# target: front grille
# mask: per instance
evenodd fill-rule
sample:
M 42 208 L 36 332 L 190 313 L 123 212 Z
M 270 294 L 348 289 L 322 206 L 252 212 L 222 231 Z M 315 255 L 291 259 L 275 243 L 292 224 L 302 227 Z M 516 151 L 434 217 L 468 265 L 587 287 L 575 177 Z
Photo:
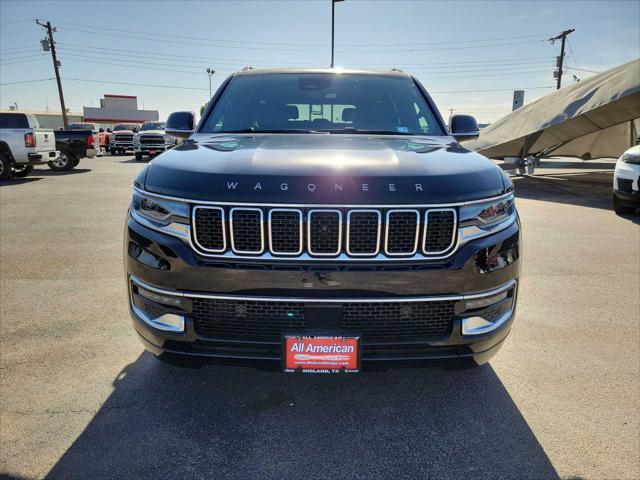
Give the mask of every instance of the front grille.
M 237 253 L 252 253 L 257 254 L 261 253 L 264 249 L 263 220 L 263 213 L 261 209 L 247 208 L 232 208 L 230 212 L 230 229 L 232 249 Z
M 306 325 L 304 313 L 305 309 L 304 303 L 296 302 L 274 302 L 206 299 L 194 298 L 192 313 L 197 334 L 218 338 L 248 340 L 268 340 L 279 341 L 282 332 L 289 329 L 305 329 Z
M 193 207 L 192 218 L 194 244 L 206 254 L 228 254 L 230 249 L 233 254 L 249 256 L 259 256 L 266 252 L 274 256 L 288 257 L 341 258 L 379 259 L 383 257 L 404 259 L 415 256 L 436 257 L 453 251 L 456 239 L 457 219 L 456 210 L 452 208 L 391 209 L 379 208 L 345 208 L 341 209 L 317 208 L 225 207 L 197 205 Z
M 113 135 L 114 142 L 133 142 L 133 135 L 131 134 L 117 134 Z
M 341 212 L 336 210 L 311 210 L 308 215 L 309 252 L 318 255 L 335 255 L 339 253 L 341 249 Z
M 379 249 L 379 245 L 381 221 L 381 215 L 379 211 L 373 210 L 354 210 L 349 212 L 347 219 L 348 226 L 347 243 L 347 250 L 350 255 L 374 255 L 378 253 Z
M 303 247 L 302 243 L 303 241 L 302 214 L 299 210 L 287 209 L 274 209 L 270 211 L 269 222 L 269 229 L 271 233 L 270 240 L 270 249 L 273 253 L 287 255 L 299 255 L 302 251 Z
M 264 341 L 281 342 L 282 334 L 289 332 L 304 333 L 307 328 L 306 313 L 308 305 L 303 302 L 234 300 L 223 299 L 194 298 L 192 314 L 196 331 L 200 335 L 217 338 L 244 341 Z M 343 302 L 339 311 L 341 322 L 338 331 L 345 333 L 361 333 L 364 341 L 396 341 L 449 336 L 451 332 L 454 319 L 454 299 L 440 301 L 408 302 Z
M 445 210 L 429 210 L 426 215 L 424 241 L 424 251 L 427 253 L 439 253 L 447 251 L 452 245 L 455 235 L 456 217 L 455 210 L 451 209 Z
M 224 209 L 216 207 L 196 207 L 194 210 L 193 220 L 195 239 L 197 244 L 203 249 L 210 252 L 223 252 L 226 248 L 226 244 L 224 228 Z
M 419 212 L 416 210 L 392 210 L 387 213 L 387 234 L 386 253 L 389 255 L 410 255 L 416 252 L 417 248 L 419 223 Z
M 165 141 L 163 136 L 159 135 L 143 135 L 139 137 L 140 144 L 151 145 L 164 145 Z

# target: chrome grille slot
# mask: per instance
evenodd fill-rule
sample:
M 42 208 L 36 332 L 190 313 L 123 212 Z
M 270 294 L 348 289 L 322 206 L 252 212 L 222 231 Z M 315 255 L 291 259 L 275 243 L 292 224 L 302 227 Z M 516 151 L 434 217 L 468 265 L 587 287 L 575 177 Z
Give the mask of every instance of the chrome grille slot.
M 432 209 L 426 211 L 425 216 L 424 230 L 423 249 L 424 253 L 428 255 L 439 254 L 447 251 L 453 246 L 455 241 L 456 219 L 456 211 L 453 209 L 446 209 L 438 210 Z
M 264 248 L 263 217 L 263 213 L 261 209 L 255 208 L 232 208 L 230 211 L 230 233 L 232 250 L 236 253 L 245 254 L 259 254 L 263 252 Z
M 416 253 L 418 244 L 420 214 L 418 210 L 410 209 L 394 209 L 388 211 L 386 217 L 385 253 L 391 256 L 412 255 Z
M 337 255 L 341 252 L 342 234 L 342 213 L 338 210 L 309 210 L 307 221 L 308 250 L 311 255 L 326 256 L 332 256 Z
M 282 255 L 298 255 L 302 253 L 303 247 L 303 215 L 300 210 L 292 209 L 271 209 L 269 212 L 269 229 L 270 251 L 275 254 Z
M 225 227 L 225 219 L 224 210 L 219 207 L 207 207 L 197 206 L 193 208 L 192 219 L 194 240 L 197 246 L 205 251 L 215 253 L 220 253 L 226 250 Z
M 355 256 L 376 255 L 379 251 L 381 227 L 381 214 L 378 210 L 365 209 L 361 210 L 350 210 L 347 215 L 347 254 Z

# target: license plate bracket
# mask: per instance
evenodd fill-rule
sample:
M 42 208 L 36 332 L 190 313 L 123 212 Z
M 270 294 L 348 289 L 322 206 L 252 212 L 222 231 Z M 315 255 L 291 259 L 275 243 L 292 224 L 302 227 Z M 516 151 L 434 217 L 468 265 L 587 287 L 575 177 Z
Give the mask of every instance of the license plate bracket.
M 330 374 L 343 373 L 356 373 L 360 371 L 361 357 L 361 336 L 356 334 L 339 334 L 323 332 L 307 333 L 292 333 L 283 335 L 282 344 L 282 363 L 283 371 L 289 373 L 326 373 Z

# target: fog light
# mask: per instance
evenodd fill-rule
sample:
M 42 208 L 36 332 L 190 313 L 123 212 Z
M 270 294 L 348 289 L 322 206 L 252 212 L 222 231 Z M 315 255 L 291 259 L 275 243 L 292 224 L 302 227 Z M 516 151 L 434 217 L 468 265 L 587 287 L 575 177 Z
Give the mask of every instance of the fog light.
M 159 330 L 176 333 L 183 333 L 185 330 L 185 316 L 180 312 L 186 310 L 183 297 L 162 294 L 151 291 L 132 283 L 131 288 L 131 309 L 140 320 L 152 327 Z M 174 310 L 182 310 L 177 312 Z
M 506 290 L 496 295 L 481 298 L 466 300 L 465 304 L 466 310 L 473 310 L 483 308 L 493 304 L 497 303 L 506 298 L 508 293 Z
M 137 291 L 139 295 L 152 301 L 160 304 L 178 307 L 182 307 L 182 298 L 159 294 L 145 289 L 141 287 L 137 287 Z

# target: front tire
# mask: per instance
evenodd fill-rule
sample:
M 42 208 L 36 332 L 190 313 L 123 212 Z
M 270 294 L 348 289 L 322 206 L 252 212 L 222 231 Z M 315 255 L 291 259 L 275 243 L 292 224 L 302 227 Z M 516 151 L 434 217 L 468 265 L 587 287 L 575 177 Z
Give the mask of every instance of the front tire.
M 142 161 L 143 157 L 144 156 L 140 153 L 135 153 L 135 157 L 136 161 Z
M 67 149 L 60 149 L 60 155 L 58 159 L 50 161 L 48 163 L 49 168 L 55 171 L 69 171 L 74 167 L 75 163 L 75 157 L 71 151 Z
M 31 165 L 23 165 L 19 166 L 13 166 L 11 169 L 12 176 L 18 178 L 23 178 L 27 176 L 33 170 L 33 166 Z
M 7 180 L 11 179 L 12 175 L 12 171 L 10 162 L 9 158 L 4 155 L 5 154 L 0 154 L 0 180 Z
M 116 149 L 112 148 L 110 149 L 110 153 L 112 156 L 116 156 L 117 152 Z
M 612 197 L 612 208 L 616 214 L 626 214 L 633 213 L 634 209 L 634 208 L 623 204 L 619 198 L 613 192 Z

